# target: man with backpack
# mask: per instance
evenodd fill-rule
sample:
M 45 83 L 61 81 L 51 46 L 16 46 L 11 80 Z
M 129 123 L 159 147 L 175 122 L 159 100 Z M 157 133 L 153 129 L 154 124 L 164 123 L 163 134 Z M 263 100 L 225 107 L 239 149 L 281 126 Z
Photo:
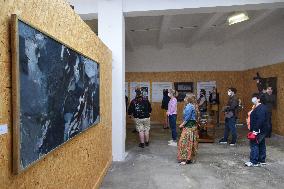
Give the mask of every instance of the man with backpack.
M 136 97 L 131 102 L 128 110 L 128 114 L 130 117 L 133 116 L 135 121 L 136 126 L 136 130 L 139 132 L 139 136 L 140 142 L 139 147 L 144 148 L 144 146 L 149 146 L 149 141 L 150 121 L 150 117 L 152 109 L 149 101 L 147 98 L 143 98 L 143 96 L 140 88 L 138 88 L 134 91 L 136 92 Z

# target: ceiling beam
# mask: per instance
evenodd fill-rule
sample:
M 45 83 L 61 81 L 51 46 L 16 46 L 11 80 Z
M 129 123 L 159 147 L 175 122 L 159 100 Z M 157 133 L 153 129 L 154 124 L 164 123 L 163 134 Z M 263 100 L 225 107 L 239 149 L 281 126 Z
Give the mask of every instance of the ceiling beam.
M 269 9 L 271 10 L 267 10 L 254 19 L 252 20 L 248 20 L 246 24 L 242 27 L 236 30 L 226 37 L 222 40 L 216 43 L 217 45 L 221 45 L 222 44 L 226 41 L 233 38 L 243 32 L 249 29 L 259 23 L 270 15 L 276 10 L 274 9 Z
M 162 22 L 161 23 L 159 35 L 158 34 L 157 48 L 161 49 L 163 46 L 165 40 L 167 36 L 167 32 L 169 31 L 169 27 L 172 17 L 173 16 L 165 15 L 164 15 L 162 19 Z
M 225 15 L 225 13 L 216 13 L 211 17 L 210 15 L 210 18 L 204 22 L 202 26 L 201 25 L 193 35 L 194 36 L 190 37 L 186 44 L 187 49 L 188 48 L 192 46 L 197 41 L 205 34 L 206 34 L 210 27 L 216 23 L 219 19 Z
M 132 52 L 134 51 L 134 46 L 132 38 L 130 33 L 127 29 L 125 32 L 125 36 L 128 49 Z

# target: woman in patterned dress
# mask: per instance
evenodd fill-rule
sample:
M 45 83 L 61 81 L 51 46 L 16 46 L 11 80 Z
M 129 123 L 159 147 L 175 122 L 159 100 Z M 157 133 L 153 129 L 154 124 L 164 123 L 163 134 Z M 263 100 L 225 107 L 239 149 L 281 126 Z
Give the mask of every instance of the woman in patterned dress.
M 178 127 L 182 129 L 182 131 L 178 145 L 178 161 L 179 161 L 181 165 L 192 163 L 193 158 L 195 157 L 197 153 L 198 143 L 198 130 L 197 128 L 199 123 L 200 117 L 199 109 L 198 108 L 198 104 L 195 95 L 192 93 L 187 93 L 185 99 L 186 105 L 183 111 L 183 123 Z

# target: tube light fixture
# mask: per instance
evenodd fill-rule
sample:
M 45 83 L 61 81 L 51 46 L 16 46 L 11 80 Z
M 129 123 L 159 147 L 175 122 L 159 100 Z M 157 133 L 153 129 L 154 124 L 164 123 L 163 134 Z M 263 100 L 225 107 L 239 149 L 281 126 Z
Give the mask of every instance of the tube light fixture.
M 240 13 L 236 13 L 228 17 L 227 20 L 228 24 L 231 25 L 245 21 L 249 19 L 248 14 L 246 12 L 242 12 Z

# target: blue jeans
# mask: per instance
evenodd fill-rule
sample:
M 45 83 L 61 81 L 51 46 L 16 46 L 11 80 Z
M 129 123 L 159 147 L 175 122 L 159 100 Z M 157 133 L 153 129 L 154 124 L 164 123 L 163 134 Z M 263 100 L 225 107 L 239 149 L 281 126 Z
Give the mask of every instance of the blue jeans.
M 250 162 L 254 164 L 258 164 L 256 163 L 260 162 L 264 163 L 266 158 L 266 150 L 265 137 L 259 144 L 255 141 L 250 141 L 250 150 L 251 148 L 250 157 Z
M 232 118 L 226 118 L 225 121 L 224 139 L 224 141 L 227 141 L 228 139 L 229 133 L 231 130 L 232 135 L 232 139 L 231 143 L 236 143 L 237 136 L 236 125 L 236 118 L 234 117 L 230 117 Z
M 176 114 L 172 114 L 174 115 L 169 115 L 169 123 L 171 130 L 172 136 L 172 140 L 176 141 L 177 139 L 176 123 L 177 116 Z

